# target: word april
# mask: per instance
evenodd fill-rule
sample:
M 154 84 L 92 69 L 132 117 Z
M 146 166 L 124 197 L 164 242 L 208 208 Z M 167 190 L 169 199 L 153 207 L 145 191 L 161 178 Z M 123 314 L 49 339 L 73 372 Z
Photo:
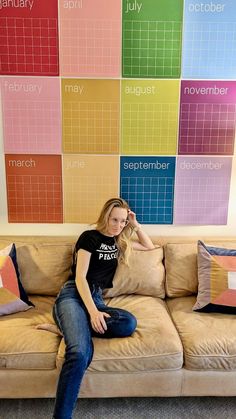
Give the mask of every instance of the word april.
M 82 9 L 83 6 L 82 1 L 83 0 L 67 0 L 69 1 L 64 1 L 63 6 L 66 9 Z

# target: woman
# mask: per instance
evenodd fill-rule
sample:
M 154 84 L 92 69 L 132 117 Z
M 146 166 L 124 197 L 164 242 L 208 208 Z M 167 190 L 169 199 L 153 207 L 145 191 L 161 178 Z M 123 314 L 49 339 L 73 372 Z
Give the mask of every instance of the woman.
M 128 258 L 131 247 L 131 233 L 136 230 L 138 241 L 132 241 L 132 249 L 146 250 L 154 248 L 152 241 L 142 229 L 136 218 L 135 214 L 124 200 L 119 198 L 115 198 L 107 201 L 104 205 L 96 224 L 96 229 L 83 232 L 76 243 L 73 260 L 72 275 L 63 287 L 56 300 L 53 311 L 54 320 L 62 333 L 66 344 L 65 360 L 60 375 L 58 384 L 53 419 L 67 419 L 71 418 L 77 399 L 82 379 L 93 357 L 93 347 L 92 336 L 108 338 L 130 336 L 136 328 L 136 318 L 130 313 L 122 309 L 107 307 L 104 303 L 102 297 L 102 289 L 111 287 L 118 261 L 128 262 Z

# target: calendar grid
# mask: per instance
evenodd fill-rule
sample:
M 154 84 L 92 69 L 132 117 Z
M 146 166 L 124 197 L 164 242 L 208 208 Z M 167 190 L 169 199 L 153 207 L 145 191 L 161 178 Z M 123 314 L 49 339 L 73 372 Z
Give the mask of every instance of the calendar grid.
M 181 53 L 182 23 L 174 21 L 125 21 L 123 23 L 123 77 L 180 77 Z
M 43 223 L 57 223 L 62 222 L 62 182 L 60 176 L 50 175 L 7 175 L 7 181 L 8 189 L 7 193 L 8 197 L 8 212 L 9 222 L 20 222 L 29 223 L 34 222 Z
M 183 77 L 188 78 L 218 78 L 220 79 L 235 78 L 236 58 L 236 45 L 235 41 L 236 33 L 236 22 L 211 22 L 186 22 L 184 32 L 183 61 L 182 59 Z
M 152 223 L 163 224 L 172 224 L 174 180 L 172 177 L 144 177 L 140 176 L 134 177 L 129 177 L 121 176 L 121 196 L 128 201 L 130 205 L 135 211 L 140 222 L 148 224 Z
M 119 76 L 120 60 L 120 22 L 116 20 L 77 19 L 79 20 L 61 18 L 61 74 L 67 76 L 73 75 L 84 76 Z
M 73 102 L 65 101 L 63 104 L 63 137 L 64 151 L 68 153 L 72 152 L 85 153 L 98 153 L 117 154 L 119 150 L 119 103 L 111 102 Z
M 61 140 L 60 119 L 60 110 L 58 101 L 42 101 L 31 100 L 31 101 L 4 100 L 4 147 L 6 153 L 33 153 L 37 154 L 43 153 L 47 154 L 60 153 L 61 149 L 60 140 Z
M 137 103 L 133 104 L 129 103 L 124 103 L 122 109 L 122 143 L 121 147 L 123 153 L 132 154 L 175 154 L 176 150 L 178 115 L 178 111 L 176 103 Z
M 23 74 L 57 75 L 59 71 L 58 58 L 58 40 L 57 19 L 53 18 L 38 18 L 0 17 L 1 36 L 0 57 L 0 74 Z
M 236 121 L 236 105 L 232 103 L 182 103 L 181 106 L 180 118 L 179 147 L 179 154 L 224 154 L 232 155 L 234 151 L 235 125 Z

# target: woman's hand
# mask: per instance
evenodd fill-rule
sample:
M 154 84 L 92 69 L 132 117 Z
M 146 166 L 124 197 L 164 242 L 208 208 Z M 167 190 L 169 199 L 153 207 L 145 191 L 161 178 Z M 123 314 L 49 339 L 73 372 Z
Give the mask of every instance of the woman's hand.
M 91 314 L 90 315 L 90 319 L 93 330 L 98 333 L 103 334 L 107 329 L 105 318 L 109 318 L 110 316 L 109 314 L 105 312 L 101 312 L 97 310 Z
M 128 212 L 128 219 L 130 224 L 133 228 L 138 227 L 139 227 L 139 224 L 136 218 L 136 215 L 134 211 L 133 213 L 133 211 L 129 209 Z

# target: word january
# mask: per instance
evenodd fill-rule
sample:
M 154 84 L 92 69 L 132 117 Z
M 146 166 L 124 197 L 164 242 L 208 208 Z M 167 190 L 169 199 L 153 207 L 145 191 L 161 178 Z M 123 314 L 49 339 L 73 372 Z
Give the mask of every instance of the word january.
M 127 1 L 125 13 L 128 13 L 130 11 L 137 11 L 139 13 L 141 9 L 143 4 L 141 3 L 139 3 L 135 0 L 134 2 L 129 2 Z
M 33 7 L 34 1 L 35 0 L 0 0 L 0 10 L 4 8 L 29 8 L 30 10 L 31 11 Z

